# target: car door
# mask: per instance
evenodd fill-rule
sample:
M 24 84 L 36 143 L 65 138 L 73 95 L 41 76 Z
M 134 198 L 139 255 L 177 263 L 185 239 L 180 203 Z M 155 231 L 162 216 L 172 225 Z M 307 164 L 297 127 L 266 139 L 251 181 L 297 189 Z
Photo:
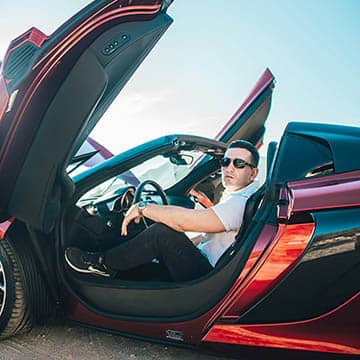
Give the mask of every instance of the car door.
M 66 166 L 102 115 L 152 48 L 173 21 L 166 13 L 166 8 L 172 2 L 159 0 L 131 1 L 121 1 L 99 0 L 93 2 L 73 17 L 50 36 L 44 34 L 36 28 L 31 29 L 13 41 L 6 54 L 1 69 L 0 88 L 0 170 L 2 175 L 0 179 L 0 220 L 6 220 L 9 216 L 13 216 L 46 233 L 52 229 L 60 209 L 61 199 L 72 192 L 71 183 L 66 175 Z
M 269 113 L 271 105 L 272 95 L 275 83 L 275 77 L 267 67 L 261 75 L 247 97 L 233 115 L 218 133 L 215 137 L 216 140 L 228 143 L 237 139 L 245 139 L 260 147 L 265 131 L 264 125 Z

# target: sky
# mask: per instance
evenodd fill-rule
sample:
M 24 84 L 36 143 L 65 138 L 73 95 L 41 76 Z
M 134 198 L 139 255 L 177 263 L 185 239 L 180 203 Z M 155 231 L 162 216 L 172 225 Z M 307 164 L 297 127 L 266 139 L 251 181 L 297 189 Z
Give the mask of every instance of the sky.
M 288 121 L 316 122 L 360 126 L 360 0 L 226 0 L 175 0 L 168 10 L 174 22 L 132 78 L 94 130 L 92 136 L 116 153 L 155 137 L 171 133 L 185 133 L 213 137 L 233 114 L 248 94 L 264 70 L 268 67 L 275 76 L 276 81 L 270 113 L 266 124 L 265 145 L 272 140 L 279 141 Z M 4 55 L 10 40 L 34 26 L 50 35 L 59 25 L 88 2 L 83 0 L 46 1 L 32 0 L 14 2 L 2 0 L 0 4 L 1 21 L 0 42 L 0 60 Z

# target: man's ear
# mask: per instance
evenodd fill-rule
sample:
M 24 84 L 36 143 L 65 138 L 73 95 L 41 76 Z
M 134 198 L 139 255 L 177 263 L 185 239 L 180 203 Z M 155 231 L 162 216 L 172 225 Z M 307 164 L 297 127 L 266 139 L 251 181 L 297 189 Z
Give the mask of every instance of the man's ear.
M 257 176 L 259 172 L 259 169 L 258 168 L 254 168 L 252 169 L 251 180 L 255 180 L 255 179 Z

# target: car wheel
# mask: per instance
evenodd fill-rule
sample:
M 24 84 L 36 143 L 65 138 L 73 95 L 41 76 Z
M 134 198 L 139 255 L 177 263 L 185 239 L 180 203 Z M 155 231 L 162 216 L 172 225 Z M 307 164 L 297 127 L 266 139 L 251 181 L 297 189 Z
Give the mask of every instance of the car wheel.
M 28 244 L 23 240 L 14 241 L 8 237 L 0 241 L 0 339 L 2 339 L 31 329 L 33 324 L 46 317 L 51 313 L 51 304 L 43 282 Z

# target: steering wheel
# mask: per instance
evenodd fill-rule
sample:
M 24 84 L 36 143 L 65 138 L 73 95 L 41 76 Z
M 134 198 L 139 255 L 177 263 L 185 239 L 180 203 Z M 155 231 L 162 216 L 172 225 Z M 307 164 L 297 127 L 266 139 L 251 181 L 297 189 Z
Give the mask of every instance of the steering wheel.
M 152 180 L 143 180 L 137 187 L 134 196 L 133 204 L 137 203 L 141 201 L 145 186 L 149 185 L 153 187 L 155 189 L 156 195 L 157 193 L 160 197 L 162 201 L 163 205 L 168 205 L 168 200 L 166 194 L 160 185 L 156 182 Z

